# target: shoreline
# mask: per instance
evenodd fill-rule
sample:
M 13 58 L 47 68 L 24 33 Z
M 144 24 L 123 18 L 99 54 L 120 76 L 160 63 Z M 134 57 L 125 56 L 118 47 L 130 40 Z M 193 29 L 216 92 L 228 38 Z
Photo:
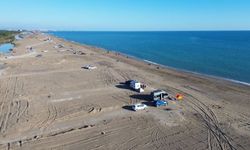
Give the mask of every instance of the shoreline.
M 244 119 L 250 116 L 249 108 L 250 104 L 249 97 L 250 87 L 227 81 L 163 67 L 130 56 L 112 51 L 108 52 L 104 49 L 89 46 L 48 35 L 44 35 L 39 32 L 26 37 L 22 40 L 16 41 L 17 45 L 14 49 L 13 57 L 0 59 L 7 65 L 0 77 L 0 102 L 4 113 L 0 113 L 0 123 L 4 125 L 0 130 L 0 149 L 33 149 L 38 146 L 44 149 L 58 148 L 69 149 L 79 149 L 83 147 L 90 149 L 98 145 L 106 149 L 114 149 L 121 145 L 118 149 L 131 149 L 130 144 L 125 142 L 132 140 L 133 144 L 140 146 L 143 142 L 148 141 L 146 146 L 136 147 L 140 149 L 152 149 L 157 146 L 168 149 L 177 149 L 181 143 L 183 147 L 190 145 L 189 149 L 197 149 L 204 145 L 204 150 L 210 142 L 217 148 L 216 144 L 224 145 L 226 148 L 232 146 L 249 148 L 248 142 L 250 137 L 250 129 L 245 125 L 250 121 Z M 152 91 L 157 89 L 165 90 L 172 98 L 179 94 L 184 96 L 183 100 L 173 100 L 163 99 L 168 102 L 168 106 L 154 107 L 153 100 L 150 96 Z M 139 93 L 125 86 L 124 82 L 132 79 L 146 84 L 146 88 L 143 93 Z M 144 110 L 135 112 L 131 110 L 131 106 L 140 103 L 149 106 Z M 93 65 L 97 68 L 93 70 L 82 69 L 86 65 Z M 33 45 L 34 54 L 28 50 L 29 45 Z M 168 142 L 172 143 L 172 139 L 177 141 L 169 148 Z M 218 133 L 210 137 L 206 136 L 214 132 Z M 106 145 L 108 139 L 111 147 Z M 136 137 L 144 137 L 143 141 Z M 218 144 L 216 139 L 223 141 Z M 200 139 L 205 139 L 201 144 Z M 191 145 L 189 143 L 199 143 Z M 189 134 L 196 135 L 193 137 Z
M 250 87 L 250 83 L 238 80 L 228 78 L 212 75 L 200 73 L 178 68 L 176 68 L 169 66 L 164 65 L 148 60 L 143 59 L 138 57 L 123 53 L 113 50 L 109 50 L 104 48 L 93 45 L 89 45 L 87 44 L 74 41 L 65 39 L 52 34 L 45 32 L 41 32 L 48 35 L 62 40 L 68 42 L 70 42 L 91 48 L 92 48 L 103 51 L 117 53 L 127 58 L 129 57 L 129 58 L 142 62 L 146 63 L 150 63 L 151 65 L 155 65 L 157 67 L 161 67 L 165 69 L 170 69 L 171 71 L 175 71 L 181 73 L 186 73 L 197 76 L 214 79 L 217 80 L 227 81 L 228 82 L 240 85 L 242 85 Z

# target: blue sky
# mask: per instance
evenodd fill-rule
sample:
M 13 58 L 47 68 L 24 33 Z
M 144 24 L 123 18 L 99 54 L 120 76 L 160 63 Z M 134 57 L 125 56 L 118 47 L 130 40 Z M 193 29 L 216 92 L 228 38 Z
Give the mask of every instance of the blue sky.
M 31 29 L 70 30 L 123 30 L 127 31 L 128 30 L 250 30 L 250 0 L 0 0 L 0 7 L 1 11 L 0 16 L 0 29 L 16 29 L 20 28 Z

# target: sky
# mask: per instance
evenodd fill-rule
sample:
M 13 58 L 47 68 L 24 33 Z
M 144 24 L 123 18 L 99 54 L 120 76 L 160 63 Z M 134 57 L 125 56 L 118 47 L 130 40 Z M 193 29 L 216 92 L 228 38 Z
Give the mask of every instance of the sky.
M 58 30 L 95 31 L 154 31 L 199 30 L 250 30 L 250 0 L 0 0 L 0 29 L 23 29 Z

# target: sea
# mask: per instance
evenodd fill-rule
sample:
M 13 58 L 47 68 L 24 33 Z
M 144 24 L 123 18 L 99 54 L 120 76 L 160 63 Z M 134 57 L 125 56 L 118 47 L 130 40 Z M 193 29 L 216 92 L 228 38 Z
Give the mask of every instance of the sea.
M 250 85 L 250 31 L 179 31 L 135 32 L 95 32 L 91 31 L 87 32 L 69 31 L 54 31 L 48 33 L 55 36 L 71 41 L 77 42 L 83 44 L 103 48 L 107 50 L 114 51 L 129 55 L 142 60 L 159 64 L 164 66 L 186 71 L 230 80 L 244 84 Z

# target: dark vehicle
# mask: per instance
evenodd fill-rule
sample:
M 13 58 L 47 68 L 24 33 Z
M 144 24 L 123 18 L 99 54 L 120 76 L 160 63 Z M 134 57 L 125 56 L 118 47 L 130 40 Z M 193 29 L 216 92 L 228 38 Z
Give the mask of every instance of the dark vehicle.
M 129 80 L 125 82 L 125 85 L 130 86 L 130 85 L 133 80 Z
M 161 100 L 165 99 L 169 97 L 169 95 L 166 91 L 162 90 L 157 90 L 152 92 L 151 93 L 151 99 L 155 101 L 157 100 Z

